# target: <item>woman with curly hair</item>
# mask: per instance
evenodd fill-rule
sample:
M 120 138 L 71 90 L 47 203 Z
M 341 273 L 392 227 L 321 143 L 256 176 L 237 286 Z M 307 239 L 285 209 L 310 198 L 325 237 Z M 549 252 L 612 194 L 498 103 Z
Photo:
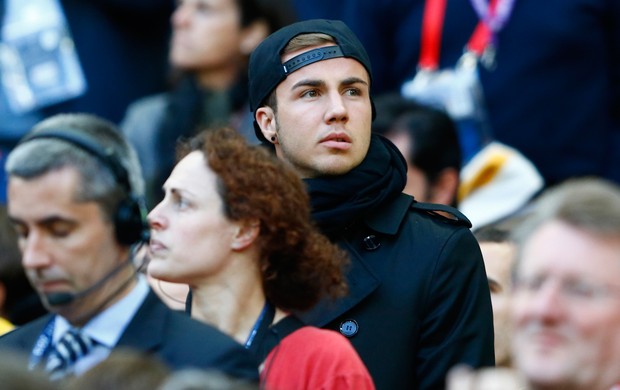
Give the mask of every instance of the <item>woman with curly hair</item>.
M 194 317 L 217 327 L 243 344 L 256 355 L 261 366 L 261 389 L 375 389 L 366 367 L 348 341 L 337 332 L 306 326 L 292 313 L 309 309 L 325 294 L 336 297 L 346 293 L 346 283 L 342 272 L 348 261 L 346 254 L 319 232 L 311 222 L 309 200 L 304 185 L 295 172 L 261 146 L 249 146 L 237 132 L 228 128 L 201 132 L 179 150 L 179 161 L 164 185 L 165 197 L 149 214 L 152 233 L 148 271 L 152 277 L 171 282 L 189 284 L 192 298 L 187 302 L 187 310 Z

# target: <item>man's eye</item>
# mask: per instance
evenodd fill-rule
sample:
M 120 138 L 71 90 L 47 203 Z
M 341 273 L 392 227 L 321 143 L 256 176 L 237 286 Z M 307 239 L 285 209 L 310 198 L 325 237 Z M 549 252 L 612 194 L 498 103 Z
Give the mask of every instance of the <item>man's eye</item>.
M 313 98 L 318 96 L 318 92 L 315 90 L 309 90 L 304 92 L 303 92 L 301 96 L 304 97 L 306 97 Z
M 18 239 L 22 239 L 27 238 L 28 234 L 28 230 L 25 226 L 19 225 L 14 225 L 14 230 L 16 233 Z
M 591 298 L 600 294 L 605 290 L 603 289 L 585 282 L 575 281 L 563 283 L 563 290 L 565 294 L 573 297 L 584 298 Z
M 350 88 L 345 91 L 345 93 L 346 95 L 351 96 L 360 96 L 361 94 L 361 93 L 360 89 L 356 88 Z
M 71 226 L 69 226 L 63 223 L 58 223 L 60 224 L 52 224 L 52 225 L 48 227 L 48 230 L 52 236 L 58 238 L 62 238 L 66 237 L 70 234 L 72 230 Z

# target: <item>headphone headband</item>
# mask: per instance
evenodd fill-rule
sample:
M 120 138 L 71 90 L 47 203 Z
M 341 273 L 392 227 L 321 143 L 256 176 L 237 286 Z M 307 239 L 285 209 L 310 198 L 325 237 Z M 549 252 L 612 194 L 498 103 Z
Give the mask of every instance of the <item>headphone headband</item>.
M 48 129 L 26 135 L 19 143 L 20 144 L 37 139 L 57 139 L 67 142 L 88 153 L 102 162 L 111 172 L 116 180 L 126 190 L 126 198 L 120 202 L 114 217 L 114 221 L 117 240 L 122 244 L 131 245 L 138 242 L 146 242 L 149 238 L 149 227 L 146 221 L 146 208 L 142 199 L 135 196 L 131 184 L 128 170 L 122 165 L 119 154 L 111 147 L 105 148 L 100 145 L 91 137 L 86 134 L 80 134 L 77 129 L 65 128 Z
M 128 194 L 133 194 L 132 188 L 126 168 L 120 163 L 120 159 L 117 153 L 111 148 L 103 148 L 90 138 L 71 129 L 52 129 L 26 135 L 20 142 L 20 144 L 36 139 L 57 139 L 65 141 L 81 149 L 100 160 L 112 173 L 117 181 L 121 184 Z

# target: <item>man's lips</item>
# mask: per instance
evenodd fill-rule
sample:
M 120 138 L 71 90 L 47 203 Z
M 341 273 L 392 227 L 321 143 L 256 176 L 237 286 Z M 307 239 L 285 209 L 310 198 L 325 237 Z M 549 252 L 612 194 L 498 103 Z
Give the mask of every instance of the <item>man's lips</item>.
M 35 288 L 39 291 L 45 293 L 55 292 L 60 291 L 66 291 L 70 285 L 68 281 L 59 279 L 57 280 L 39 280 L 35 282 Z
M 556 332 L 546 331 L 541 331 L 530 334 L 528 337 L 538 350 L 547 351 L 552 350 L 565 343 L 566 337 L 561 334 Z
M 348 149 L 352 146 L 352 142 L 350 138 L 346 134 L 342 133 L 333 133 L 321 139 L 320 144 L 329 148 L 344 150 Z

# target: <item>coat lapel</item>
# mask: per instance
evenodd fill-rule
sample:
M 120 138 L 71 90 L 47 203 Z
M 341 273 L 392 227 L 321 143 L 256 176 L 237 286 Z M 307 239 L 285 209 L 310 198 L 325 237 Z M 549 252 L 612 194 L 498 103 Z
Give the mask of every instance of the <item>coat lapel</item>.
M 372 233 L 376 232 L 386 235 L 395 235 L 398 231 L 403 219 L 407 216 L 408 211 L 414 200 L 411 196 L 401 194 L 400 196 L 375 212 L 368 215 L 365 219 L 366 230 L 360 230 L 359 234 L 354 234 L 352 239 L 338 244 L 349 253 L 351 263 L 346 273 L 349 286 L 349 292 L 347 296 L 336 301 L 323 300 L 311 310 L 303 313 L 298 313 L 299 317 L 305 322 L 319 327 L 323 327 L 354 307 L 367 297 L 379 287 L 382 281 L 377 270 L 368 263 L 369 251 L 373 251 L 372 257 L 382 255 L 382 250 L 380 246 L 374 249 L 368 249 L 368 245 L 372 248 L 372 242 L 366 241 L 371 238 Z
M 168 316 L 168 309 L 156 296 L 152 291 L 150 291 L 140 308 L 123 333 L 117 345 L 130 348 L 133 348 L 144 351 L 150 351 L 157 350 L 162 343 L 164 332 L 164 327 L 167 321 L 161 320 Z
M 335 301 L 324 299 L 311 310 L 303 313 L 298 313 L 298 315 L 304 322 L 315 326 L 322 327 L 326 325 L 333 320 L 356 305 L 374 291 L 380 285 L 381 281 L 371 269 L 367 265 L 363 258 L 349 248 L 346 248 L 350 255 L 351 259 L 351 264 L 347 273 L 347 278 L 349 286 L 349 292 L 345 297 Z

